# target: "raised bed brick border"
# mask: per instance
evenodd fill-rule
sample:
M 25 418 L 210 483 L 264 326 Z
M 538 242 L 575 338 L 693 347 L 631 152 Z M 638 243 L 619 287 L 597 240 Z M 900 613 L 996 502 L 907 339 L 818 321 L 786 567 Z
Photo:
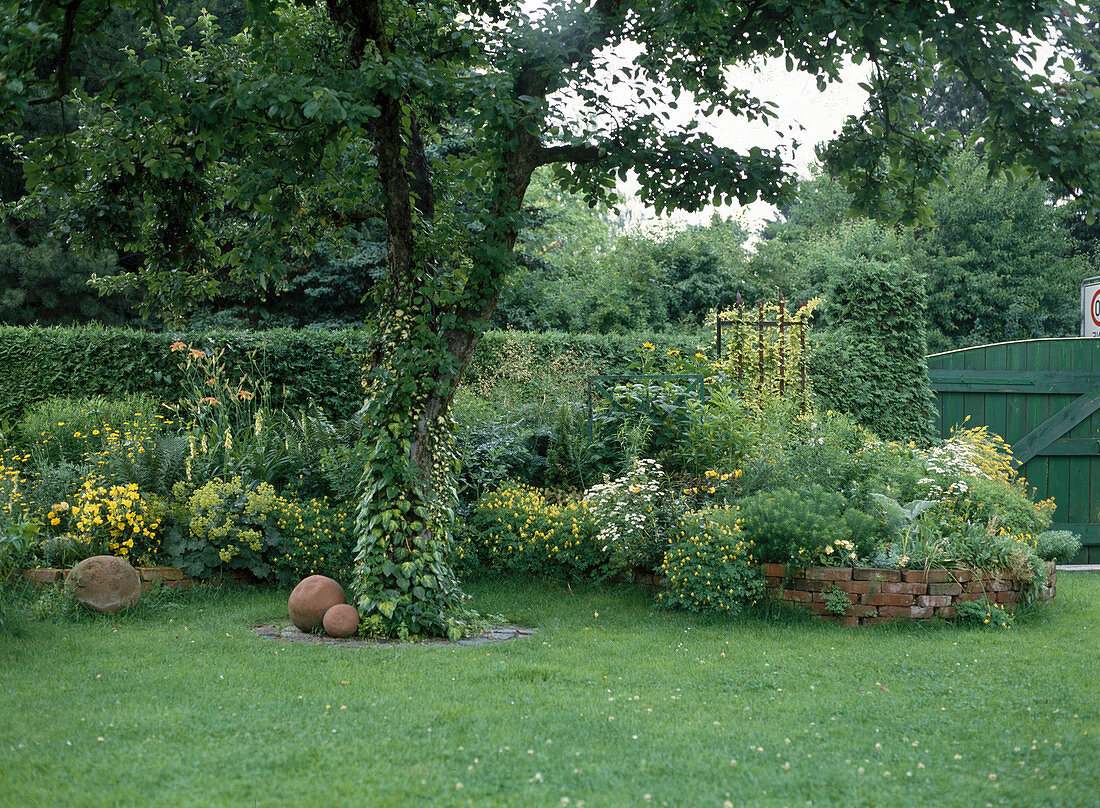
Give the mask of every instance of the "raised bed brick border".
M 185 575 L 182 570 L 172 567 L 137 567 L 136 569 L 142 579 L 143 591 L 148 591 L 158 580 L 163 588 L 189 589 L 197 584 L 198 580 Z M 32 568 L 23 571 L 23 576 L 36 585 L 45 585 L 54 584 L 64 581 L 71 569 L 53 568 Z
M 766 562 L 762 565 L 765 576 L 765 591 L 771 597 L 812 612 L 820 619 L 855 626 L 897 621 L 946 620 L 955 617 L 957 603 L 985 598 L 1012 611 L 1022 602 L 1027 582 L 1000 577 L 995 571 L 974 570 L 965 568 L 904 570 L 885 568 L 818 567 L 800 568 Z M 1036 603 L 1048 605 L 1055 598 L 1057 570 L 1053 562 L 1047 562 L 1047 583 L 1038 592 Z M 838 616 L 829 611 L 826 601 L 827 593 L 835 588 L 848 596 L 852 605 L 846 615 Z

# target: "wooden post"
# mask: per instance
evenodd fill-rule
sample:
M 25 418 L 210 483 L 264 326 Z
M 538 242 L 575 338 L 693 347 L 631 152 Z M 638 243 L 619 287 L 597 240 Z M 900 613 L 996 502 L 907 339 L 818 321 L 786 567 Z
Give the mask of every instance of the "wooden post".
M 764 302 L 759 300 L 758 305 L 758 365 L 758 391 L 762 396 L 764 377 Z
M 800 354 L 799 358 L 801 381 L 801 392 L 802 410 L 804 414 L 807 407 L 806 380 L 806 321 L 803 319 L 799 321 L 800 341 Z M 803 302 L 802 307 L 804 308 L 807 303 Z
M 778 337 L 779 359 L 779 394 L 781 399 L 785 391 L 785 354 L 786 346 L 784 341 L 785 319 L 785 301 L 781 291 L 779 296 Z

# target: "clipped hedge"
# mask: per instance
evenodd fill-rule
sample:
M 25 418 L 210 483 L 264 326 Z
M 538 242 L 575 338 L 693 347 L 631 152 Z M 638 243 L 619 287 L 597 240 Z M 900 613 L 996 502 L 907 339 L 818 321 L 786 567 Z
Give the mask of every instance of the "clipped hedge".
M 272 383 L 273 405 L 306 406 L 312 399 L 335 416 L 345 417 L 355 412 L 361 404 L 360 372 L 355 356 L 364 350 L 366 336 L 356 331 L 331 332 L 280 330 L 260 332 L 226 331 L 200 334 L 156 333 L 91 325 L 75 327 L 0 327 L 0 418 L 17 419 L 30 405 L 53 397 L 110 396 L 144 393 L 169 401 L 182 395 L 179 355 L 170 352 L 170 345 L 178 340 L 200 348 L 225 347 L 225 360 L 231 376 L 246 374 L 253 360 Z
M 923 276 L 906 263 L 886 263 L 865 258 L 851 261 L 842 277 L 836 279 L 828 298 L 828 313 L 833 328 L 813 335 L 814 348 L 811 363 L 812 384 L 820 407 L 845 412 L 883 439 L 931 441 L 935 436 L 933 426 L 934 399 L 928 376 L 924 314 L 927 300 Z
M 316 402 L 335 418 L 353 415 L 362 404 L 360 358 L 366 351 L 368 335 L 360 330 L 323 331 L 319 330 L 213 331 L 196 334 L 151 332 L 89 325 L 73 327 L 0 327 L 0 418 L 15 420 L 31 405 L 53 397 L 118 396 L 145 393 L 171 402 L 182 395 L 179 355 L 170 352 L 170 345 L 177 340 L 201 348 L 225 347 L 231 377 L 249 372 L 250 355 L 272 384 L 272 405 L 297 409 Z M 866 335 L 825 332 L 814 336 L 816 355 L 812 361 L 813 386 L 822 406 L 862 416 L 869 427 L 888 437 L 923 435 L 927 417 L 928 385 L 919 334 L 912 334 L 904 350 Z M 465 372 L 465 384 L 490 388 L 500 379 L 520 383 L 572 374 L 579 379 L 588 374 L 623 372 L 639 357 L 642 342 L 654 343 L 658 357 L 671 349 L 694 352 L 698 339 L 670 334 L 589 335 L 548 332 L 490 331 L 484 335 Z M 862 357 L 862 352 L 874 348 L 874 357 Z
M 214 331 L 192 334 L 175 332 L 159 333 L 89 325 L 74 327 L 0 327 L 0 419 L 17 419 L 30 405 L 53 397 L 112 396 L 146 393 L 170 402 L 182 395 L 179 355 L 170 352 L 170 344 L 179 341 L 201 348 L 225 347 L 230 376 L 243 375 L 253 360 L 272 384 L 272 405 L 298 409 L 314 401 L 336 418 L 353 415 L 362 404 L 360 357 L 365 353 L 368 337 L 363 330 L 320 331 L 283 329 L 262 331 Z M 498 331 L 485 334 L 466 371 L 466 380 L 473 383 L 493 377 L 518 354 L 543 373 L 556 362 L 565 367 L 576 366 L 590 372 L 616 372 L 638 357 L 642 341 L 649 340 L 660 350 L 693 347 L 670 335 L 588 335 Z

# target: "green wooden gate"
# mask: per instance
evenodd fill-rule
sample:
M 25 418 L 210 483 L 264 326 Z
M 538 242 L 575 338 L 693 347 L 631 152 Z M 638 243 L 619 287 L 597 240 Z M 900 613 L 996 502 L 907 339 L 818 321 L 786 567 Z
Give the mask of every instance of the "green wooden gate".
M 987 425 L 1011 445 L 1015 459 L 1024 466 L 1021 471 L 1040 499 L 1053 497 L 1057 505 L 1052 528 L 1072 530 L 1080 535 L 1084 546 L 1075 563 L 1100 563 L 1100 339 L 1068 338 L 1008 342 L 946 352 L 928 356 L 929 377 L 937 400 L 938 427 L 943 438 L 969 415 L 969 426 Z

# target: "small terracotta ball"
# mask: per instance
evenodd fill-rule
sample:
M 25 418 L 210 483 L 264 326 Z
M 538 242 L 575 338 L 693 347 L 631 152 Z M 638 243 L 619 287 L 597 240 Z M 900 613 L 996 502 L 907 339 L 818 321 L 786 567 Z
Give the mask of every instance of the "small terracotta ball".
M 312 575 L 301 581 L 293 590 L 288 601 L 288 614 L 293 624 L 303 631 L 312 632 L 322 627 L 325 614 L 332 606 L 346 603 L 345 593 L 339 583 L 329 577 L 318 575 Z
M 138 602 L 142 591 L 142 582 L 139 574 L 125 559 L 107 555 L 89 557 L 76 565 L 66 577 L 66 589 L 73 594 L 74 600 L 88 608 L 105 613 L 114 613 L 133 606 Z
M 334 638 L 345 638 L 353 636 L 357 632 L 359 621 L 359 615 L 356 609 L 348 604 L 337 604 L 328 609 L 323 618 L 323 626 L 325 633 Z

